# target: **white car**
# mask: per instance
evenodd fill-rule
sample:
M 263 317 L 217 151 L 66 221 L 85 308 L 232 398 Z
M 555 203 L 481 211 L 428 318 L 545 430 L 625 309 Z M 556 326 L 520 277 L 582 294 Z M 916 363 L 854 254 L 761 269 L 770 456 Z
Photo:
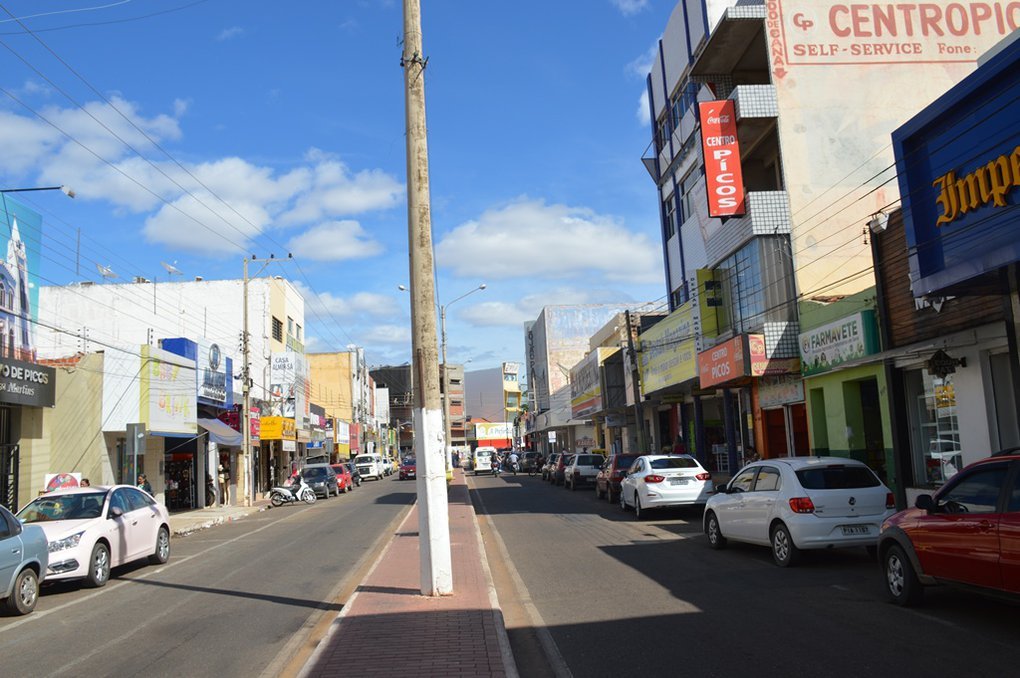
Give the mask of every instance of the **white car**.
M 801 550 L 859 546 L 874 551 L 883 521 L 895 512 L 895 501 L 892 493 L 865 464 L 851 459 L 835 457 L 791 457 L 765 460 L 747 465 L 736 474 L 730 482 L 709 499 L 705 509 L 703 525 L 711 548 L 722 549 L 728 540 L 770 546 L 776 564 L 783 567 L 797 563 Z
M 642 519 L 644 511 L 654 508 L 671 507 L 705 504 L 714 488 L 710 473 L 691 455 L 643 455 L 633 463 L 622 480 L 619 501 L 623 511 L 633 507 L 637 518 Z
M 565 467 L 564 473 L 565 477 L 564 486 L 572 491 L 576 490 L 578 485 L 594 485 L 595 478 L 605 462 L 605 458 L 598 454 L 575 454 L 569 465 Z
M 387 474 L 383 459 L 380 455 L 374 454 L 364 454 L 356 456 L 354 462 L 362 478 L 362 479 L 373 478 L 381 481 Z
M 132 486 L 118 485 L 109 487 L 89 487 L 53 491 L 38 497 L 18 512 L 17 517 L 23 524 L 35 524 L 42 528 L 48 541 L 49 560 L 46 581 L 84 579 L 89 587 L 102 587 L 108 582 L 111 568 L 146 557 L 153 563 L 166 563 L 170 555 L 170 539 L 169 518 L 166 507 L 156 502 L 149 494 Z

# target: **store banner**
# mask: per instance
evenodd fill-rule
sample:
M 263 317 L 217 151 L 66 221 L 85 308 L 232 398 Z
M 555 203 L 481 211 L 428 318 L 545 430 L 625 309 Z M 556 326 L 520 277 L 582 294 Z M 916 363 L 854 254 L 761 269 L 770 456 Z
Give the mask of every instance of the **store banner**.
M 743 215 L 746 211 L 740 152 L 737 137 L 736 115 L 733 99 L 699 102 L 699 114 L 708 200 L 708 211 L 710 217 L 726 217 Z
M 740 335 L 700 353 L 698 357 L 699 375 L 700 384 L 702 388 L 707 388 L 728 382 L 748 376 L 749 372 L 750 359 L 745 350 L 746 344 L 744 335 Z
M 261 417 L 260 424 L 260 440 L 294 440 L 296 436 L 295 424 L 293 419 L 275 416 Z
M 807 331 L 799 334 L 802 363 L 802 373 L 806 376 L 830 371 L 845 363 L 863 358 L 879 351 L 878 332 L 874 310 L 866 310 Z
M 681 384 L 697 377 L 696 329 L 692 302 L 688 301 L 639 336 L 639 368 L 642 393 L 647 394 L 675 385 Z
M 592 351 L 581 361 L 570 370 L 571 404 L 571 417 L 577 419 L 583 419 L 594 413 L 602 411 L 603 405 L 601 382 L 601 367 L 606 358 L 620 349 L 599 347 Z
M 197 414 L 195 384 L 195 362 L 170 352 L 146 344 L 141 346 L 140 387 L 140 421 L 145 424 L 148 431 L 155 435 L 197 434 Z
M 56 373 L 55 368 L 6 358 L 0 358 L 0 403 L 47 407 L 54 407 Z
M 197 340 L 198 388 L 198 396 L 219 403 L 225 403 L 228 397 L 227 384 L 227 361 L 218 344 L 205 339 Z
M 803 402 L 805 398 L 803 380 L 797 375 L 782 375 L 780 376 L 770 376 L 762 377 L 758 383 L 758 405 L 760 409 L 774 409 L 789 404 Z
M 503 423 L 474 423 L 475 435 L 476 440 L 500 440 L 512 438 L 512 423 L 501 422 Z

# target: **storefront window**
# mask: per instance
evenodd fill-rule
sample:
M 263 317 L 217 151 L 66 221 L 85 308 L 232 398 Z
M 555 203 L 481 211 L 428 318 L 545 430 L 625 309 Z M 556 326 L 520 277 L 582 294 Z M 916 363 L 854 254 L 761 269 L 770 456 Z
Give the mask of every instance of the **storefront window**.
M 959 471 L 963 464 L 958 425 L 955 391 L 952 374 L 942 378 L 931 375 L 925 370 L 912 370 L 905 373 L 905 379 L 911 428 L 911 448 L 915 480 L 918 484 L 940 486 Z

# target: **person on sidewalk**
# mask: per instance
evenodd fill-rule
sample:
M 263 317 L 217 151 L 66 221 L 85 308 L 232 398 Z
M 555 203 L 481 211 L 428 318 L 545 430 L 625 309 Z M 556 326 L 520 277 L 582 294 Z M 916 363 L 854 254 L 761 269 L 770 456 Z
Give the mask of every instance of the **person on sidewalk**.
M 139 474 L 137 478 L 137 488 L 143 490 L 152 496 L 152 486 L 147 480 L 145 474 Z
M 225 468 L 223 464 L 220 464 L 218 470 L 218 476 L 220 491 L 221 505 L 225 505 L 229 504 L 229 484 L 230 476 L 229 471 Z

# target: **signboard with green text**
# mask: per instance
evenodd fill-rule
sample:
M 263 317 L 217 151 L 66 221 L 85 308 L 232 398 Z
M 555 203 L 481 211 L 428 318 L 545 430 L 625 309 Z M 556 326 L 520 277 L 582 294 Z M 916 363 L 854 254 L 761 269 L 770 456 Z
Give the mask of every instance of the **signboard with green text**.
M 874 310 L 865 310 L 799 334 L 802 364 L 801 369 L 804 376 L 822 373 L 835 369 L 849 362 L 858 360 L 879 351 L 878 332 Z

